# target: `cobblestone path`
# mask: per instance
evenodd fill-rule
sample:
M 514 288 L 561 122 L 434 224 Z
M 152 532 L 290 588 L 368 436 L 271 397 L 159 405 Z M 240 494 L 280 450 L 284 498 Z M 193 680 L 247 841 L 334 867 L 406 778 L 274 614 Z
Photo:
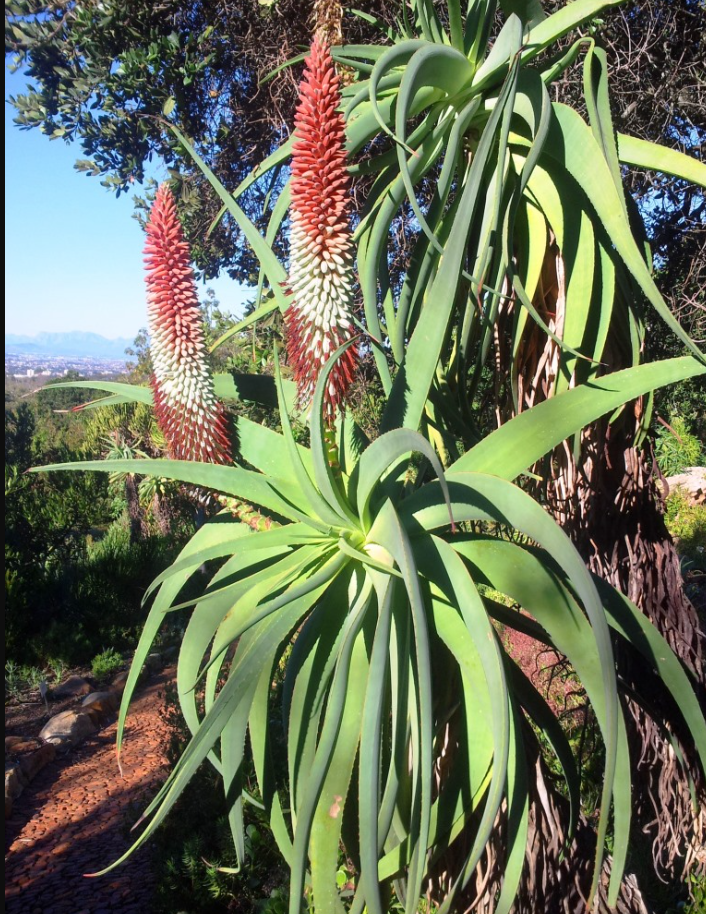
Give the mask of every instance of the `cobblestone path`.
M 164 721 L 164 691 L 174 672 L 169 669 L 147 683 L 133 701 L 123 753 L 123 778 L 118 771 L 115 756 L 116 723 L 106 727 L 73 751 L 49 764 L 23 792 L 6 824 L 5 876 L 6 914 L 150 914 L 154 886 L 149 843 L 134 854 L 127 863 L 103 877 L 89 879 L 82 875 L 104 869 L 129 847 L 128 826 L 145 807 L 168 772 L 162 749 L 166 728 Z

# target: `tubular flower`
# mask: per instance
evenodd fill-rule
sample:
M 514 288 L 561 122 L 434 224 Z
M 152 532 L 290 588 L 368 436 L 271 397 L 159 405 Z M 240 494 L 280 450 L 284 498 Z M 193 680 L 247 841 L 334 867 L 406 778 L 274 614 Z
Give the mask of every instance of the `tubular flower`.
M 223 464 L 231 462 L 229 438 L 222 406 L 216 398 L 212 377 L 206 359 L 202 325 L 189 249 L 178 218 L 172 193 L 165 183 L 158 190 L 146 229 L 145 259 L 149 325 L 154 372 L 152 383 L 157 422 L 165 435 L 172 458 Z
M 340 101 L 339 82 L 328 47 L 316 36 L 306 62 L 295 119 L 295 141 L 292 158 L 290 260 L 288 290 L 294 300 L 285 313 L 288 357 L 295 375 L 301 405 L 309 402 L 320 372 L 333 352 L 352 336 L 353 268 L 353 251 L 348 220 L 349 180 L 345 165 L 344 119 L 337 109 Z M 330 424 L 352 381 L 357 360 L 356 348 L 352 345 L 340 357 L 330 376 L 324 400 L 325 418 Z

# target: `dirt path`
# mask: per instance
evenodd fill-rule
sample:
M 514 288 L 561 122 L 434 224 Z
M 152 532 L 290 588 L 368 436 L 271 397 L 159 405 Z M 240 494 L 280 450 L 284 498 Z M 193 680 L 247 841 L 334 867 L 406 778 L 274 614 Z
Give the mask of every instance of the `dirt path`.
M 150 911 L 154 887 L 149 844 L 137 851 L 127 863 L 106 876 L 90 880 L 82 875 L 100 870 L 120 856 L 129 845 L 127 821 L 133 821 L 145 807 L 168 772 L 162 749 L 166 728 L 164 721 L 164 691 L 174 672 L 168 670 L 150 680 L 134 700 L 128 723 L 123 762 L 123 778 L 118 772 L 114 754 L 116 724 L 109 725 L 72 752 L 48 765 L 23 793 L 6 825 L 6 914 L 145 914 Z

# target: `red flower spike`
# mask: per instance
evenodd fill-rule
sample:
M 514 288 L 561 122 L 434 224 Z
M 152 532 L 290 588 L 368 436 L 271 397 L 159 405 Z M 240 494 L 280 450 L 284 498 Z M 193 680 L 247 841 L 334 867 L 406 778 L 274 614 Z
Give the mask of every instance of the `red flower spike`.
M 317 37 L 312 44 L 299 91 L 299 102 L 295 117 L 295 140 L 292 159 L 291 200 L 290 268 L 288 290 L 294 300 L 285 313 L 288 358 L 294 372 L 300 404 L 310 402 L 320 372 L 334 351 L 352 337 L 353 269 L 353 251 L 348 220 L 349 180 L 346 164 L 344 118 L 337 110 L 340 102 L 339 81 L 328 47 Z M 324 412 L 327 423 L 331 425 L 353 379 L 357 360 L 357 351 L 352 345 L 339 358 L 330 375 L 324 398 Z
M 223 408 L 216 398 L 211 374 L 206 361 L 202 322 L 188 245 L 178 218 L 173 197 L 168 185 L 162 184 L 158 189 L 146 229 L 145 259 L 149 325 L 154 373 L 152 379 L 156 417 L 159 425 L 165 435 L 172 458 L 223 464 L 231 462 L 230 443 Z

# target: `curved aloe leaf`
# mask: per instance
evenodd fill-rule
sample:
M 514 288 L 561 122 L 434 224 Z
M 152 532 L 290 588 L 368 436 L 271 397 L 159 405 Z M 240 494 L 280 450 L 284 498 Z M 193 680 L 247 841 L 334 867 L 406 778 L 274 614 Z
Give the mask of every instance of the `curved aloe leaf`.
M 618 157 L 622 163 L 636 167 L 658 171 L 667 174 L 689 181 L 702 187 L 706 187 L 706 164 L 695 158 L 685 153 L 618 132 L 617 136 L 618 148 Z
M 273 294 L 281 310 L 285 311 L 288 304 L 282 285 L 286 280 L 286 272 L 263 237 L 235 200 L 215 176 L 212 171 L 177 127 L 170 124 L 172 130 L 191 156 L 235 220 L 250 245 L 267 277 Z
M 70 388 L 94 390 L 102 390 L 116 395 L 119 399 L 105 398 L 75 407 L 75 410 L 110 404 L 106 401 L 110 399 L 114 402 L 129 403 L 129 402 L 142 403 L 149 405 L 153 405 L 153 393 L 151 388 L 131 384 L 99 380 L 73 381 L 56 383 L 38 389 L 36 393 L 63 388 Z
M 57 464 L 32 469 L 32 472 L 75 471 L 119 472 L 168 478 L 245 499 L 292 520 L 300 520 L 303 516 L 283 496 L 289 495 L 289 489 L 284 480 L 278 480 L 238 467 L 183 461 L 155 459 L 88 461 L 80 463 Z M 293 498 L 297 497 L 292 490 Z
M 677 358 L 631 368 L 602 377 L 551 398 L 520 414 L 493 432 L 455 462 L 448 472 L 468 471 L 491 472 L 506 479 L 513 479 L 530 468 L 533 464 L 556 446 L 592 422 L 618 408 L 629 401 L 659 387 L 692 377 L 706 374 L 706 368 L 690 356 Z

